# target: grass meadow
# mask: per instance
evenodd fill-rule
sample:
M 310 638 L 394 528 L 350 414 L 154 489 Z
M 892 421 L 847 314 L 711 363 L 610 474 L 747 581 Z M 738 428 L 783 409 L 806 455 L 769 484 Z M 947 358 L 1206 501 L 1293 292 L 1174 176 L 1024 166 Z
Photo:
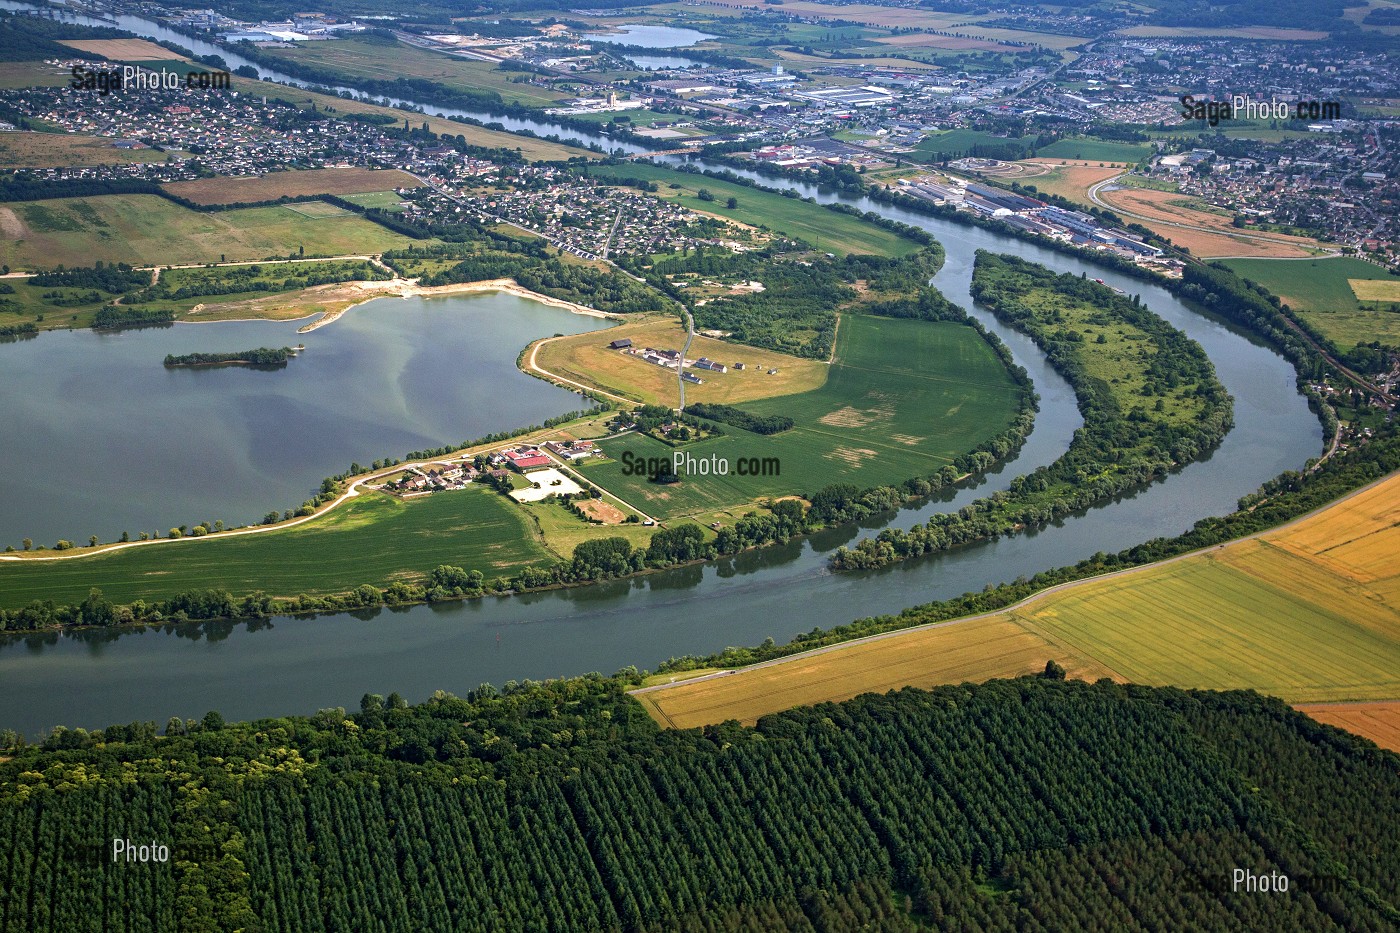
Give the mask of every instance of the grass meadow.
M 529 73 L 507 71 L 492 63 L 470 60 L 397 42 L 389 43 L 363 38 L 348 38 L 296 44 L 296 48 L 269 50 L 274 57 L 334 70 L 347 78 L 363 78 L 392 81 L 402 77 L 428 79 L 454 90 L 487 90 L 496 92 L 505 103 L 518 103 L 535 108 L 551 106 L 568 95 L 529 83 Z
M 290 197 L 325 194 L 344 195 L 384 192 L 394 188 L 419 188 L 422 183 L 413 176 L 398 170 L 375 170 L 364 168 L 326 168 L 301 171 L 282 171 L 254 177 L 213 177 L 166 184 L 163 189 L 200 205 L 217 205 L 271 201 L 285 196 Z
M 13 609 L 36 599 L 52 599 L 61 604 L 81 602 L 95 586 L 116 603 L 163 598 L 190 589 L 218 588 L 240 596 L 258 590 L 277 596 L 344 592 L 365 583 L 383 586 L 397 579 L 414 580 L 443 563 L 481 571 L 488 578 L 512 575 L 528 565 L 553 562 L 517 505 L 483 486 L 406 500 L 371 491 L 301 526 L 249 535 L 228 535 L 117 550 L 78 559 L 0 562 L 0 606 Z
M 205 214 L 187 209 L 155 195 L 109 195 L 0 204 L 0 224 L 7 234 L 0 242 L 0 261 L 16 271 L 47 269 L 58 265 L 91 266 L 95 260 L 143 265 L 155 259 L 164 264 L 198 263 L 285 257 L 303 248 L 306 256 L 379 253 L 415 242 L 362 218 L 350 216 L 310 217 L 282 205 Z
M 735 464 L 739 458 L 779 458 L 781 475 L 752 477 L 728 476 L 691 477 L 675 484 L 659 485 L 642 476 L 623 476 L 622 454 L 670 459 L 673 449 L 650 438 L 634 435 L 602 444 L 611 460 L 584 467 L 585 476 L 641 509 L 662 518 L 705 517 L 731 506 L 780 495 L 812 493 L 834 482 L 850 482 L 862 487 L 896 483 L 935 472 L 984 439 L 1004 430 L 1018 410 L 1019 391 L 980 335 L 963 325 L 844 315 L 838 333 L 837 357 L 825 385 L 807 392 L 743 403 L 743 409 L 762 415 L 787 415 L 797 422 L 792 429 L 766 437 L 726 425 L 726 435 L 685 446 L 694 457 L 720 456 Z
M 1390 302 L 1363 303 L 1359 301 L 1349 280 L 1400 281 L 1382 268 L 1366 261 L 1349 257 L 1303 260 L 1232 259 L 1223 261 L 1236 273 L 1267 288 L 1345 350 L 1358 343 L 1379 339 L 1388 343 L 1400 342 L 1400 313 L 1380 309 L 1390 307 Z

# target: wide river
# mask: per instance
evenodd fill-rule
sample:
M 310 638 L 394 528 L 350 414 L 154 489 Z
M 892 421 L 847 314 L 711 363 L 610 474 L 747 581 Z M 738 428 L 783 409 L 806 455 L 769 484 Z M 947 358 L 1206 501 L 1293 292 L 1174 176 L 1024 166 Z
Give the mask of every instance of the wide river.
M 1042 530 L 864 574 L 832 575 L 823 570 L 829 552 L 870 529 L 844 529 L 708 565 L 580 589 L 391 611 L 245 623 L 195 624 L 137 631 L 15 637 L 0 644 L 0 724 L 33 733 L 56 724 L 98 726 L 112 722 L 200 715 L 213 708 L 232 718 L 308 712 L 334 704 L 352 707 L 367 690 L 420 699 L 438 688 L 460 693 L 483 683 L 652 666 L 672 655 L 709 652 L 832 625 L 957 594 L 1184 530 L 1200 518 L 1233 510 L 1237 499 L 1285 469 L 1297 469 L 1322 450 L 1321 428 L 1294 387 L 1294 374 L 1285 360 L 1232 328 L 1185 306 L 1164 290 L 1013 238 L 785 181 L 776 183 L 824 201 L 842 200 L 928 230 L 944 244 L 949 258 L 934 283 L 1001 336 L 1033 377 L 1043 402 L 1036 428 L 1017 460 L 976 485 L 870 526 L 906 526 L 1007 485 L 1012 477 L 1059 457 L 1080 422 L 1071 393 L 1029 342 L 998 324 L 966 294 L 975 249 L 1009 251 L 1058 270 L 1087 274 L 1142 296 L 1149 307 L 1202 343 L 1235 401 L 1236 426 L 1210 458 L 1187 466 L 1162 482 Z M 513 120 L 537 131 L 612 145 L 544 122 Z M 149 36 L 169 31 L 123 16 L 121 27 Z M 77 358 L 54 365 L 67 379 L 76 378 Z M 317 348 L 312 348 L 287 371 L 314 360 Z M 324 330 L 326 338 L 353 319 L 353 315 Z M 458 428 L 440 439 L 457 440 L 471 431 Z M 316 438 L 330 448 L 343 438 Z M 404 452 L 388 448 L 365 457 Z M 247 373 L 248 379 L 285 374 Z

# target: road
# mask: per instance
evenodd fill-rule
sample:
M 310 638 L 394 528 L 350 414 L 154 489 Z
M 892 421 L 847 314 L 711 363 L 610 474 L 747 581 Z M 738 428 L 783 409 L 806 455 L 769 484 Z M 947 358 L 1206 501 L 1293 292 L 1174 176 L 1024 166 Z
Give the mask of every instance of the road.
M 1094 204 L 1121 216 L 1127 216 L 1148 224 L 1164 226 L 1227 237 L 1242 240 L 1256 240 L 1276 246 L 1283 245 L 1292 245 L 1271 236 L 1256 234 L 1238 233 L 1200 225 L 1160 220 L 1140 214 L 1104 201 L 1099 196 L 1099 191 L 1106 186 L 1116 183 L 1125 173 L 1121 173 L 1093 184 L 1087 191 L 1087 195 Z M 1324 249 L 1323 254 L 1327 256 L 1339 255 L 1338 251 Z M 1317 256 L 1297 258 L 1318 258 Z
M 805 651 L 735 669 L 728 669 L 673 683 L 659 684 L 628 691 L 630 695 L 647 694 L 729 676 L 738 675 L 782 664 L 805 661 L 820 655 L 886 639 L 903 637 L 930 629 L 964 624 L 993 618 L 1020 610 L 1052 595 L 1088 585 L 1142 573 L 1220 549 L 1227 546 L 1280 532 L 1306 521 L 1400 475 L 1400 471 L 1396 471 L 1354 490 L 1335 500 L 1283 524 L 1226 542 L 1184 553 L 1167 559 L 1051 586 L 1013 604 L 989 612 L 894 630 Z
M 526 364 L 527 371 L 532 371 L 555 381 L 589 392 L 605 396 L 633 407 L 637 404 L 636 400 L 560 376 L 538 365 L 536 355 L 539 348 L 545 344 L 556 340 L 567 339 L 563 337 L 552 337 L 537 341 L 531 348 Z

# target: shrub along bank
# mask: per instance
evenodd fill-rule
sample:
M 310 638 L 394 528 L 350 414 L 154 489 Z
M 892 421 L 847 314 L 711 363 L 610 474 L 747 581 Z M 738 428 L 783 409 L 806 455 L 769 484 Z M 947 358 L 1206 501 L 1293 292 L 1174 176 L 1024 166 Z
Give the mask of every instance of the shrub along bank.
M 833 554 L 830 564 L 836 570 L 867 569 L 1044 524 L 1153 480 L 1214 448 L 1232 425 L 1231 401 L 1201 346 L 1132 299 L 1078 276 L 1060 275 L 1020 259 L 978 251 L 971 293 L 1002 321 L 1033 338 L 1054 368 L 1073 386 L 1085 422 L 1062 458 L 1012 482 L 1010 489 L 973 502 L 954 513 L 942 513 L 907 531 L 894 529 Z

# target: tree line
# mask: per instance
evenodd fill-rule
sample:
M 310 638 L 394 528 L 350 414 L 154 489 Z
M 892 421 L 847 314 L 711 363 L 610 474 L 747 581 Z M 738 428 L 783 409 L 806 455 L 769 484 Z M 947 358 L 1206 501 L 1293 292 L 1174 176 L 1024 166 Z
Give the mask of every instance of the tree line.
M 164 360 L 165 367 L 184 367 L 236 363 L 259 367 L 284 366 L 290 358 L 296 355 L 292 348 L 286 346 L 278 348 L 263 347 L 248 350 L 225 352 L 197 352 L 179 355 L 167 354 Z

